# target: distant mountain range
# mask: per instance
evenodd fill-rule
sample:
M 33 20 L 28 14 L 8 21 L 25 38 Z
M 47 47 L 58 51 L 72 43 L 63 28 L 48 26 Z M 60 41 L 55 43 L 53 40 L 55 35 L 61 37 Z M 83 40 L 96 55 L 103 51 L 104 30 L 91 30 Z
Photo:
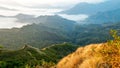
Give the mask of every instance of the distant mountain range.
M 49 16 L 42 16 L 34 17 L 33 15 L 19 14 L 15 16 L 0 16 L 3 17 L 8 17 L 15 18 L 19 19 L 16 21 L 23 23 L 31 23 L 28 25 L 24 26 L 21 28 L 4 29 L 0 29 L 0 44 L 7 48 L 12 49 L 17 49 L 21 47 L 26 44 L 28 44 L 35 47 L 42 48 L 43 48 L 52 44 L 67 42 L 72 43 L 78 45 L 84 45 L 92 43 L 97 43 L 104 42 L 111 38 L 109 34 L 109 30 L 114 29 L 119 30 L 120 28 L 120 13 L 119 15 L 120 9 L 116 9 L 118 10 L 113 10 L 104 12 L 100 12 L 96 14 L 92 15 L 84 21 L 82 22 L 86 24 L 79 24 L 74 21 L 63 18 L 62 17 L 57 15 Z M 100 36 L 102 35 L 103 37 Z
M 100 12 L 96 14 L 90 16 L 83 22 L 86 24 L 92 24 L 90 23 L 94 24 L 92 23 L 97 24 L 110 23 L 115 23 L 120 22 L 120 9 L 115 9 L 117 10 L 108 11 L 104 12 Z
M 95 14 L 99 12 L 102 12 L 114 10 L 120 8 L 119 6 L 120 2 L 119 0 L 108 0 L 108 1 L 96 4 L 86 3 L 80 3 L 70 9 L 60 12 L 60 13 L 67 14 L 73 14 L 71 15 L 80 14 L 85 14 L 90 15 Z
M 60 18 L 60 20 L 59 21 L 59 17 L 55 17 L 54 16 L 55 20 L 52 20 L 52 22 L 48 20 L 43 24 L 43 23 L 27 25 L 22 27 L 22 28 L 3 29 L 0 29 L 0 44 L 4 47 L 8 49 L 16 49 L 20 48 L 26 44 L 36 47 L 41 48 L 43 48 L 52 44 L 67 42 L 78 45 L 84 45 L 92 43 L 99 43 L 104 42 L 111 38 L 109 34 L 109 30 L 114 29 L 119 30 L 120 28 L 120 23 L 108 24 L 102 24 L 100 25 L 96 24 L 92 24 L 86 25 L 88 24 L 83 25 L 75 24 L 75 22 L 66 19 Z M 48 17 L 52 18 L 51 16 Z M 55 19 L 58 18 L 57 20 Z
M 26 16 L 22 15 L 17 15 L 11 18 L 17 18 L 15 17 L 19 18 L 18 20 L 20 21 L 18 22 L 23 21 L 22 23 L 27 22 L 32 23 L 34 24 L 24 26 L 21 28 L 5 29 L 0 29 L 0 36 L 1 40 L 0 41 L 1 45 L 2 45 L 7 48 L 10 48 L 15 49 L 20 47 L 24 45 L 24 44 L 28 44 L 33 45 L 36 47 L 41 48 L 52 44 L 65 42 L 69 42 L 70 40 L 69 36 L 71 33 L 74 27 L 76 22 L 62 18 L 61 17 L 56 15 L 54 16 L 43 16 L 35 18 L 34 17 L 34 21 L 32 17 L 32 16 L 30 17 L 29 15 L 27 18 L 27 14 Z M 31 18 L 32 18 L 32 19 L 34 22 L 31 21 L 31 19 L 28 19 L 28 17 Z M 25 17 L 24 20 L 21 20 L 21 16 L 22 18 Z
M 76 23 L 75 21 L 70 20 L 60 17 L 62 16 L 56 15 L 52 15 L 50 16 L 48 15 L 35 17 L 34 15 L 20 14 L 13 16 L 5 16 L 1 15 L 0 17 L 9 18 L 16 18 L 17 20 L 17 22 L 24 23 L 34 24 L 32 23 L 37 24 L 41 24 L 48 27 L 60 29 L 63 29 L 67 31 L 68 30 L 72 30 L 74 26 Z

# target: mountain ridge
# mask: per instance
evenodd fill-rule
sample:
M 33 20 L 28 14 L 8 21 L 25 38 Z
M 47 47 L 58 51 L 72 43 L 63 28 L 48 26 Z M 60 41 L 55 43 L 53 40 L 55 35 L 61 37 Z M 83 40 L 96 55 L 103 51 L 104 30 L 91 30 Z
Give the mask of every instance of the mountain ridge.
M 99 12 L 103 12 L 113 10 L 120 8 L 119 5 L 119 3 L 120 1 L 116 0 L 112 1 L 113 0 L 109 0 L 101 3 L 96 4 L 84 3 L 79 3 L 70 9 L 60 12 L 60 13 L 67 14 L 75 15 L 78 14 L 85 14 L 90 15 L 95 14 Z M 112 3 L 112 7 L 111 5 Z
M 104 12 L 100 12 L 90 16 L 84 21 L 82 21 L 86 24 L 97 24 L 110 23 L 115 23 L 116 21 L 116 23 L 120 21 L 120 13 L 119 15 L 120 11 L 120 7 L 119 9 L 108 11 Z
M 39 66 L 39 67 L 43 67 L 45 68 L 46 65 L 46 68 L 48 68 L 54 65 L 62 58 L 68 54 L 74 51 L 78 46 L 73 46 L 72 44 L 66 43 L 62 43 L 64 44 L 55 44 L 50 46 L 43 49 L 36 48 L 29 45 L 26 45 L 22 48 L 18 50 L 11 50 L 13 51 L 9 50 L 4 50 L 2 51 L 1 49 L 0 54 L 0 67 L 3 68 L 8 68 L 6 67 L 15 68 L 13 67 L 21 68 L 25 68 L 27 64 L 28 65 L 33 68 Z M 45 63 L 47 64 L 44 64 Z

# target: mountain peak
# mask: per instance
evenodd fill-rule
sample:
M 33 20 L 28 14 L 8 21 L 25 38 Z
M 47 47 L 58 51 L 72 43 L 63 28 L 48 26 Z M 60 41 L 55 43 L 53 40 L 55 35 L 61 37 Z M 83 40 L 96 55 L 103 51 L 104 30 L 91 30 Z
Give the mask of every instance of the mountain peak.
M 60 12 L 60 13 L 69 14 L 85 14 L 90 15 L 95 14 L 99 12 L 101 12 L 113 10 L 120 8 L 119 5 L 120 1 L 118 0 L 113 0 L 115 1 L 111 0 L 109 0 L 107 1 L 95 4 L 89 3 L 79 3 L 70 9 Z

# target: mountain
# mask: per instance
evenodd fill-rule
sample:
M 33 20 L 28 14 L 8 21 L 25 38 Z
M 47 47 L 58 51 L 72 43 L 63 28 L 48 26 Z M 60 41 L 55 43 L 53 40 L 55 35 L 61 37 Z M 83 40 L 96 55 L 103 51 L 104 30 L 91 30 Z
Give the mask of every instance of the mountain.
M 71 39 L 67 36 L 71 35 L 68 33 L 72 32 L 72 30 L 74 27 L 76 22 L 62 18 L 59 16 L 41 16 L 43 17 L 39 17 L 33 20 L 40 23 L 34 24 L 32 24 L 24 26 L 21 28 L 5 29 L 0 29 L 0 44 L 7 48 L 17 49 L 18 48 L 22 47 L 22 45 L 27 44 L 31 45 L 32 46 L 34 45 L 36 47 L 41 48 L 52 44 L 65 42 L 69 42 L 70 40 Z M 18 15 L 15 17 L 23 17 L 23 15 Z M 30 20 L 24 19 L 28 21 Z M 26 17 L 27 19 L 27 16 Z
M 117 9 L 115 10 L 103 12 L 100 12 L 96 14 L 92 15 L 85 20 L 84 23 L 87 24 L 91 24 L 91 23 L 95 24 L 99 24 L 108 23 L 112 23 L 119 22 L 120 20 L 120 16 L 119 12 L 120 14 L 120 9 Z
M 34 21 L 38 23 L 32 24 L 31 24 L 24 26 L 21 28 L 4 29 L 0 29 L 0 45 L 4 46 L 7 49 L 16 49 L 20 48 L 24 45 L 27 44 L 35 47 L 42 48 L 43 48 L 52 44 L 67 42 L 77 45 L 83 46 L 92 43 L 98 43 L 105 42 L 109 39 L 112 39 L 110 35 L 109 36 L 109 31 L 112 29 L 118 30 L 119 32 L 120 28 L 120 23 L 114 23 L 98 24 L 84 24 L 82 25 L 70 20 L 65 19 L 57 15 L 53 15 L 55 16 L 41 16 L 34 18 Z M 18 15 L 18 17 L 21 17 L 21 15 Z M 103 37 L 100 36 L 102 35 Z M 29 21 L 28 19 L 27 21 Z M 30 23 L 32 23 L 31 21 Z
M 109 34 L 110 30 L 113 29 L 118 31 L 119 32 L 120 32 L 120 28 L 118 27 L 120 27 L 120 23 L 118 22 L 118 23 L 109 24 L 111 23 L 106 24 L 91 24 L 85 25 L 87 24 L 83 25 L 77 25 L 73 31 L 73 32 L 70 37 L 71 37 L 72 41 L 72 43 L 77 44 L 82 46 L 87 45 L 93 43 L 100 43 L 105 42 L 110 39 L 112 39 L 110 35 Z
M 77 23 L 75 21 L 69 20 L 61 17 L 57 15 L 53 15 L 55 16 L 40 16 L 35 19 L 35 21 L 36 21 L 43 24 L 44 25 L 48 27 L 50 27 L 58 29 L 62 29 L 66 31 L 70 31 L 75 27 L 73 26 Z
M 80 3 L 76 5 L 70 9 L 60 12 L 61 13 L 66 14 L 70 14 L 74 15 L 79 14 L 83 14 L 90 15 L 95 14 L 99 12 L 103 12 L 113 10 L 120 8 L 119 5 L 120 1 L 118 0 L 113 0 L 115 1 L 111 0 L 106 1 L 101 3 L 94 4 L 88 3 Z
M 6 16 L 0 15 L 0 17 L 7 18 L 16 18 L 17 20 L 17 22 L 22 23 L 26 23 L 31 24 L 35 23 L 36 24 L 40 24 L 40 22 L 42 26 L 43 25 L 51 28 L 62 29 L 68 31 L 72 30 L 74 27 L 74 25 L 77 23 L 74 21 L 70 20 L 60 17 L 62 16 L 56 15 L 49 15 L 51 16 L 48 15 L 35 17 L 34 15 L 30 15 L 19 13 L 21 14 L 18 14 L 14 16 Z
M 59 63 L 58 63 L 56 68 L 115 68 L 120 67 L 119 65 L 120 59 L 119 60 L 120 55 L 119 50 L 120 50 L 119 46 L 120 48 L 120 36 L 117 35 L 116 31 L 112 31 L 110 32 L 114 35 L 112 35 L 114 39 L 115 40 L 111 40 L 105 43 L 97 44 L 91 44 L 84 47 L 81 47 L 76 50 L 76 51 L 71 54 L 70 54 L 62 59 Z
M 0 32 L 0 39 L 1 37 L 0 42 L 0 44 L 7 48 L 12 49 L 17 49 L 22 47 L 22 45 L 27 44 L 28 44 L 35 47 L 42 48 L 51 44 L 60 43 L 69 41 L 69 38 L 67 37 L 65 32 L 61 30 L 47 27 L 39 24 L 40 25 L 36 24 L 34 24 L 25 26 L 24 27 L 19 29 L 20 28 L 6 29 L 1 29 Z
M 26 68 L 29 64 L 30 68 L 36 68 L 34 67 L 42 68 L 37 66 L 43 66 L 45 68 L 49 68 L 44 66 L 50 66 L 54 65 L 62 58 L 72 52 L 76 50 L 75 49 L 78 47 L 76 46 L 74 46 L 68 43 L 64 43 L 62 44 L 55 44 L 48 47 L 46 47 L 42 49 L 37 48 L 27 45 L 26 45 L 22 48 L 18 50 L 11 51 L 7 50 L 0 51 L 0 68 L 16 68 L 14 67 L 21 68 Z

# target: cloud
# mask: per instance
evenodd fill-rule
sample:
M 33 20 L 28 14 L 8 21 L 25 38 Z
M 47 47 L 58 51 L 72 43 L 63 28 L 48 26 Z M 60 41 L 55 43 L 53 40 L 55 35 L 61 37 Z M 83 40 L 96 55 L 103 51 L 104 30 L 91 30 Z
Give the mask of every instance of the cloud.
M 0 4 L 1 8 L 0 6 L 0 12 L 1 12 L 3 13 L 0 13 L 0 14 L 4 13 L 4 14 L 8 14 L 10 13 L 6 13 L 6 12 L 15 13 L 13 14 L 21 13 L 25 13 L 30 14 L 28 13 L 36 14 L 36 16 L 38 12 L 38 15 L 41 11 L 45 11 L 44 14 L 47 14 L 61 11 L 67 8 L 68 9 L 72 7 L 76 4 L 80 2 L 96 3 L 102 2 L 104 1 L 102 0 L 0 0 Z M 4 10 L 5 12 L 3 12 Z
M 0 7 L 1 10 L 7 10 L 14 11 L 18 11 L 16 9 L 12 9 L 5 7 Z
M 82 21 L 86 19 L 87 18 L 89 17 L 86 15 L 81 15 L 83 14 L 77 15 L 71 15 L 63 14 L 58 14 L 62 17 L 65 18 L 76 21 Z
M 54 7 L 58 7 L 59 9 L 59 7 L 63 8 L 67 6 L 67 7 L 71 6 L 70 7 L 74 4 L 81 2 L 95 3 L 102 2 L 105 0 L 10 0 L 12 1 L 6 0 L 0 0 L 0 6 L 2 4 L 16 7 L 19 6 L 20 6 L 24 7 L 22 6 L 27 7 L 35 7 L 33 8 L 37 7 L 39 8 L 43 8 L 47 7 L 45 8 Z
M 69 8 L 80 2 L 94 3 L 97 3 L 105 1 L 103 0 L 35 0 L 37 1 L 33 0 L 16 0 L 16 2 L 27 7 L 36 8 Z
M 1 26 L 0 24 L 0 30 L 2 28 L 6 28 L 19 27 L 19 28 L 23 26 L 23 25 L 27 25 L 29 23 L 24 23 L 16 22 L 17 19 L 15 18 L 4 18 L 0 17 L 0 22 Z

